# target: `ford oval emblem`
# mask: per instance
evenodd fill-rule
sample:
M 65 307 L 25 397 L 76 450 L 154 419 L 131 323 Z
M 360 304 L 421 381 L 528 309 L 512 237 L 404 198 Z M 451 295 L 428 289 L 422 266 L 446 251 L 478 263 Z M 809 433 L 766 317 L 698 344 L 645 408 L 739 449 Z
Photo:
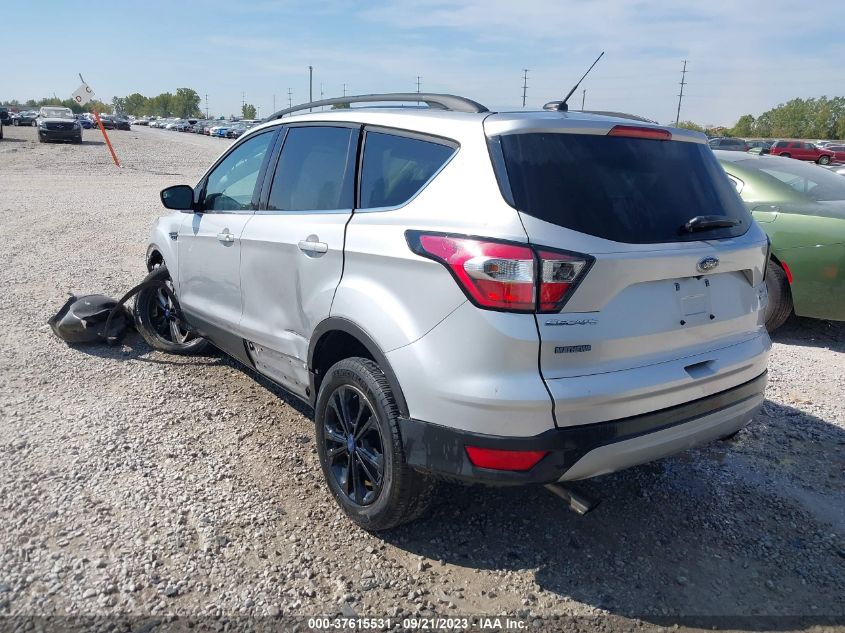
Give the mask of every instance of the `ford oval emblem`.
M 715 257 L 710 256 L 702 259 L 698 262 L 697 267 L 698 271 L 703 272 L 709 272 L 713 270 L 718 267 L 719 263 L 719 259 Z

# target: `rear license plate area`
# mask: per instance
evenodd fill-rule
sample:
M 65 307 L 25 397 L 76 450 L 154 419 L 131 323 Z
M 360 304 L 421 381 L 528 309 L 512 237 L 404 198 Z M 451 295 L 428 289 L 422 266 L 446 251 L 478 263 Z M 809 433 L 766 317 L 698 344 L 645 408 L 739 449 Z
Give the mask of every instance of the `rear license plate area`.
M 687 278 L 677 279 L 673 281 L 678 310 L 678 317 L 681 325 L 689 326 L 702 324 L 711 321 L 711 306 L 710 281 L 705 277 L 700 278 Z

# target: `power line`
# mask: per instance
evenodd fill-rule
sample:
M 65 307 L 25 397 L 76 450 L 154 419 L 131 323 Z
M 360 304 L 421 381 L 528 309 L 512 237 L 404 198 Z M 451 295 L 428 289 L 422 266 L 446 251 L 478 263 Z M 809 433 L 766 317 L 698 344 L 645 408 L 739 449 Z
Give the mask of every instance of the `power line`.
M 682 78 L 680 84 L 680 89 L 678 105 L 675 126 L 677 127 L 679 123 L 680 112 L 681 110 L 681 105 L 683 97 L 684 86 L 686 85 L 685 79 L 687 60 L 683 60 Z
M 523 88 L 522 99 L 522 105 L 523 109 L 526 105 L 527 85 L 527 75 L 530 69 L 524 69 L 524 74 L 523 78 L 524 80 L 522 88 Z

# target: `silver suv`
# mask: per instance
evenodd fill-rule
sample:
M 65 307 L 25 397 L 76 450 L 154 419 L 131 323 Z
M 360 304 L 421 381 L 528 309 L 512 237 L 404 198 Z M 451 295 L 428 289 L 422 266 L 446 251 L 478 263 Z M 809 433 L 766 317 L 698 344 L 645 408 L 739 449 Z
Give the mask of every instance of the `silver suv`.
M 552 103 L 543 111 L 493 113 L 473 101 L 444 94 L 349 96 L 281 111 L 231 145 L 194 188 L 182 185 L 162 190 L 163 206 L 180 211 L 157 221 L 148 250 L 149 277 L 170 283 L 179 304 L 153 288 L 140 295 L 135 308 L 140 331 L 155 349 L 196 353 L 209 342 L 313 405 L 319 456 L 329 488 L 343 510 L 364 529 L 388 529 L 422 514 L 438 477 L 500 485 L 562 482 L 599 476 L 733 434 L 749 422 L 763 400 L 770 341 L 763 324 L 767 238 L 748 213 L 700 133 L 662 127 L 631 116 L 567 111 Z M 324 105 L 376 102 L 422 102 L 429 107 L 360 107 L 304 112 Z

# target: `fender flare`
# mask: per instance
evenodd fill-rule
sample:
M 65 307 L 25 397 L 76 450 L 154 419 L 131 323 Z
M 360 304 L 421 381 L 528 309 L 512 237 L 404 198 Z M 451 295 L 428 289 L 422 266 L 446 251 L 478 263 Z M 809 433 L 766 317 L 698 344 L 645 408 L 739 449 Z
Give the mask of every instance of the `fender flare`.
M 359 326 L 350 320 L 340 317 L 328 317 L 317 325 L 311 336 L 308 351 L 308 364 L 311 386 L 311 398 L 312 406 L 316 404 L 317 395 L 315 385 L 314 356 L 318 343 L 324 334 L 333 331 L 341 331 L 355 338 L 364 346 L 383 372 L 390 386 L 401 417 L 408 418 L 409 414 L 407 404 L 398 379 L 385 355 L 369 334 Z

